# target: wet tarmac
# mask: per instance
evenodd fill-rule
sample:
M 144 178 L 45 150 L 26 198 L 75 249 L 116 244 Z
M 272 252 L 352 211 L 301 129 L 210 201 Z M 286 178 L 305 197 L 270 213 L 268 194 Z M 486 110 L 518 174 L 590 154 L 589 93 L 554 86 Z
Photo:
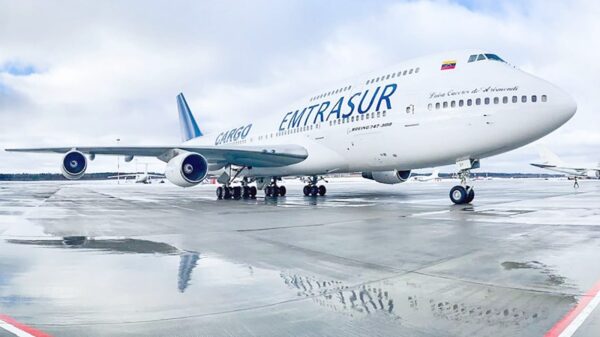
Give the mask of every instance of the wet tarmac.
M 447 194 L 454 181 L 386 186 L 370 182 L 329 182 L 327 196 L 314 199 L 302 196 L 300 184 L 287 184 L 288 196 L 274 200 L 216 201 L 213 186 L 205 185 L 185 190 L 166 184 L 145 185 L 96 183 L 0 183 L 0 313 L 53 336 L 491 336 L 543 336 L 584 299 L 600 280 L 600 181 L 583 181 L 578 191 L 567 180 L 496 180 L 476 182 L 476 198 L 473 206 L 451 206 Z M 572 335 L 579 337 L 600 336 L 600 306 L 588 314 Z M 0 328 L 0 336 L 15 336 Z

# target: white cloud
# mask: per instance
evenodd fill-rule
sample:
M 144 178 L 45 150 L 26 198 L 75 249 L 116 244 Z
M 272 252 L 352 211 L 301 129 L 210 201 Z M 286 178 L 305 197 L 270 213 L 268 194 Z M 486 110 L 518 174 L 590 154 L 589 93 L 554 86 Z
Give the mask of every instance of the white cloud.
M 14 2 L 0 4 L 0 43 L 3 47 L 0 63 L 13 62 L 32 65 L 41 72 L 28 76 L 15 76 L 0 72 L 0 147 L 75 144 L 111 144 L 119 136 L 124 143 L 142 144 L 176 143 L 179 139 L 174 95 L 184 91 L 204 131 L 214 131 L 233 123 L 260 118 L 267 113 L 282 113 L 289 103 L 329 83 L 416 56 L 452 49 L 482 48 L 496 51 L 512 63 L 566 89 L 578 100 L 579 111 L 571 122 L 541 141 L 561 155 L 591 156 L 595 162 L 599 148 L 600 103 L 596 100 L 600 65 L 595 60 L 599 47 L 593 42 L 600 32 L 600 22 L 595 18 L 600 9 L 600 2 L 581 0 L 566 3 L 532 0 L 523 2 L 481 2 L 466 5 L 445 1 L 376 2 L 344 1 L 323 3 L 302 1 L 210 2 L 180 2 L 167 6 L 158 2 L 102 2 L 91 5 L 75 2 L 25 4 Z M 0 171 L 57 171 L 58 158 L 0 153 Z M 483 170 L 536 171 L 526 164 L 535 159 L 535 149 L 527 147 L 502 156 L 485 160 Z M 114 159 L 94 161 L 93 172 L 114 168 Z M 32 167 L 35 158 L 45 158 Z

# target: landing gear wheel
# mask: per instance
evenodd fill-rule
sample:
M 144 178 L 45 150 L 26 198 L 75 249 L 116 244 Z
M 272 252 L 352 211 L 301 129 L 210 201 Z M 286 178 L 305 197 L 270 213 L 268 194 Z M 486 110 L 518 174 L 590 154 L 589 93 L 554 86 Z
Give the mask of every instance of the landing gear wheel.
M 287 191 L 285 186 L 280 186 L 279 189 L 279 195 L 283 197 L 284 196 L 285 196 Z
M 465 204 L 468 196 L 467 190 L 462 186 L 458 185 L 459 186 L 454 186 L 450 191 L 449 195 L 451 200 L 454 204 Z
M 240 186 L 237 186 L 233 187 L 233 197 L 236 201 L 237 200 L 241 199 L 242 191 Z
M 465 201 L 465 203 L 469 204 L 470 203 L 474 200 L 475 194 L 474 189 L 472 187 L 468 186 L 466 186 L 467 193 L 467 197 Z
M 264 188 L 265 196 L 266 197 L 271 197 L 273 193 L 273 189 L 272 186 L 267 186 Z
M 257 188 L 255 186 L 251 186 L 249 191 L 250 195 L 250 198 L 255 199 L 257 194 Z
M 216 191 L 216 195 L 218 200 L 222 200 L 223 198 L 224 190 L 222 186 L 218 186 L 220 187 L 217 187 Z
M 310 187 L 310 195 L 314 197 L 318 195 L 319 191 L 319 188 L 316 186 L 314 185 Z
M 320 196 L 324 196 L 326 193 L 326 187 L 324 185 L 320 185 L 318 188 L 318 192 Z
M 231 188 L 225 187 L 223 187 L 223 199 L 231 199 L 232 195 L 232 192 Z
M 309 196 L 311 191 L 311 189 L 310 185 L 305 185 L 303 189 L 303 192 L 305 196 Z
M 243 186 L 242 189 L 242 198 L 245 199 L 249 199 L 250 197 L 250 188 L 247 186 Z

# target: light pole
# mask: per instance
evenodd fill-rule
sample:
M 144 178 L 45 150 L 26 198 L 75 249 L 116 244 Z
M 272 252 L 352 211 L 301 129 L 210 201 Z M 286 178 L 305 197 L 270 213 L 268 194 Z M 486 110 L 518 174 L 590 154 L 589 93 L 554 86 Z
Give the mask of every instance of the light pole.
M 117 183 L 120 184 L 119 174 L 120 170 L 120 162 L 118 154 L 117 157 Z M 116 141 L 117 143 L 117 147 L 120 141 L 120 138 L 117 138 Z

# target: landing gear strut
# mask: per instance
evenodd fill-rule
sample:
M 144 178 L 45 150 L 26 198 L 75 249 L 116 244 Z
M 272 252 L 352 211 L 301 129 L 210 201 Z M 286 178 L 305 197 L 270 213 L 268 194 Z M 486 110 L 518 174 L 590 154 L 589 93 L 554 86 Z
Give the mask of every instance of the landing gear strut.
M 453 187 L 450 191 L 449 196 L 452 202 L 457 205 L 468 204 L 474 200 L 475 194 L 473 187 L 468 185 L 468 180 L 470 176 L 470 169 L 480 168 L 479 160 L 470 159 L 457 162 L 459 166 L 460 170 L 458 174 L 461 181 L 461 184 Z
M 304 186 L 303 191 L 303 192 L 305 196 L 310 196 L 314 197 L 319 196 L 324 196 L 326 193 L 326 187 L 323 185 L 317 185 L 319 179 L 317 176 L 313 176 L 308 179 L 308 184 Z M 323 180 L 325 179 L 320 178 Z

